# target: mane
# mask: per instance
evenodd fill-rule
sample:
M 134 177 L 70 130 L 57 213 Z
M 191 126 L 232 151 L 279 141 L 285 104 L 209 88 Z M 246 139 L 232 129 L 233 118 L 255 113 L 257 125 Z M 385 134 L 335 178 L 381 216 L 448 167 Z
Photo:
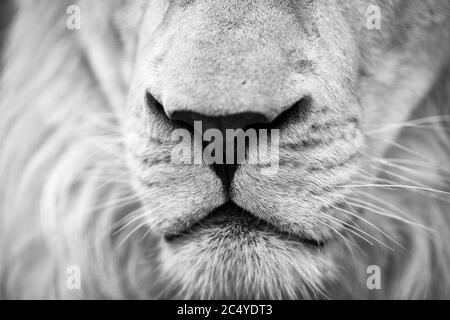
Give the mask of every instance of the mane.
M 114 298 L 155 298 L 158 292 L 157 286 L 152 285 L 153 271 L 144 258 L 151 256 L 153 240 L 144 227 L 130 222 L 142 206 L 132 187 L 132 177 L 125 164 L 120 115 L 109 105 L 93 72 L 75 31 L 65 28 L 66 8 L 72 3 L 66 0 L 50 4 L 46 1 L 20 1 L 4 47 L 0 85 L 0 256 L 0 298 Z M 373 199 L 366 202 L 368 220 L 382 230 L 376 237 L 388 246 L 360 243 L 360 249 L 352 253 L 345 249 L 338 253 L 341 271 L 326 288 L 327 295 L 336 298 L 426 298 L 450 296 L 450 198 L 446 192 L 450 192 L 450 136 L 447 124 L 450 120 L 450 72 L 447 66 L 426 98 L 420 103 L 412 117 L 420 120 L 399 124 L 403 129 L 384 158 L 372 163 L 383 167 L 384 177 L 378 177 L 392 184 L 413 185 L 418 188 L 373 188 L 364 190 L 399 210 L 399 219 L 374 213 L 374 206 L 382 206 Z M 382 290 L 369 292 L 366 287 L 366 265 L 378 264 L 383 271 Z M 82 290 L 69 291 L 66 287 L 67 269 L 71 265 L 79 265 L 82 272 Z M 404 159 L 403 163 L 388 159 Z M 393 237 L 401 246 L 392 243 Z
M 44 1 L 34 2 L 18 2 L 18 13 L 11 27 L 4 54 L 4 69 L 1 82 L 0 109 L 3 114 L 0 121 L 1 150 L 0 163 L 0 176 L 4 187 L 1 191 L 0 255 L 3 259 L 0 268 L 1 297 L 39 297 L 64 298 L 81 292 L 68 292 L 66 286 L 66 268 L 71 265 L 78 265 L 83 273 L 83 297 L 95 296 L 113 298 L 124 298 L 126 291 L 139 296 L 140 288 L 124 288 L 122 281 L 131 287 L 136 280 L 138 259 L 133 259 L 135 249 L 131 240 L 121 245 L 120 236 L 113 236 L 123 214 L 132 212 L 139 206 L 128 181 L 128 172 L 121 155 L 122 148 L 119 121 L 106 101 L 76 38 L 77 32 L 66 29 L 66 11 L 68 0 L 50 4 Z M 132 277 L 131 281 L 126 281 L 127 273 Z M 31 27 L 34 37 L 28 36 Z M 123 258 L 126 264 L 118 263 Z

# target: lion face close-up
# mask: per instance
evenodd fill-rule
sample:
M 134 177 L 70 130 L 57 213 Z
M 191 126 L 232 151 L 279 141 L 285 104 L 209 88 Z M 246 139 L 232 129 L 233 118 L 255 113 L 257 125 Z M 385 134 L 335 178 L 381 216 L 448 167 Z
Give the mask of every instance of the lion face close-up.
M 4 32 L 0 81 L 0 298 L 93 299 L 399 299 L 450 298 L 450 126 L 450 2 L 443 0 L 99 0 L 17 0 L 10 4 L 10 20 Z M 80 283 L 73 286 L 74 272 Z

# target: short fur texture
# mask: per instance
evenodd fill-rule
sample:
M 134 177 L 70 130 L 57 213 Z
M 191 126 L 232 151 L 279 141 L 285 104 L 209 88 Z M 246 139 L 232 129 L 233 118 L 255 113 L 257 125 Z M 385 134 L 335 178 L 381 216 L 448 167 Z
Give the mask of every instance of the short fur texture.
M 342 1 L 167 1 L 81 0 L 77 1 L 21 0 L 5 46 L 0 86 L 0 298 L 112 298 L 116 299 L 199 298 L 450 298 L 450 131 L 450 66 L 450 5 L 445 0 Z M 170 134 L 180 123 L 171 120 L 146 99 L 149 92 L 163 107 L 166 115 L 182 108 L 224 115 L 257 106 L 273 119 L 302 97 L 310 97 L 282 128 L 280 174 L 266 179 L 258 174 L 258 167 L 244 165 L 236 172 L 229 196 L 223 194 L 221 180 L 206 166 L 174 166 L 167 162 Z M 313 249 L 261 232 L 243 232 L 238 221 L 222 229 L 214 225 L 171 245 L 160 236 L 197 221 L 225 202 L 227 196 L 243 208 L 290 232 L 327 242 L 324 248 Z M 82 7 L 82 29 L 76 32 L 66 29 L 66 8 L 75 2 Z M 365 12 L 373 1 L 382 9 L 382 30 L 367 30 Z M 82 290 L 68 290 L 66 270 L 71 264 L 81 267 Z M 366 267 L 377 264 L 382 272 L 381 290 L 368 290 Z

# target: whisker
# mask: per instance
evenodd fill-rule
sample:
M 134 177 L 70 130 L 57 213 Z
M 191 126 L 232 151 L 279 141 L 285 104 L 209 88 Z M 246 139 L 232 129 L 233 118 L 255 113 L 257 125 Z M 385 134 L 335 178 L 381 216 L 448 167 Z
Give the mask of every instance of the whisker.
M 409 178 L 396 173 L 390 170 L 384 169 L 381 171 L 384 173 L 386 173 L 392 176 L 413 184 L 416 184 L 421 187 L 433 189 L 432 187 L 424 184 L 420 182 L 413 180 Z M 370 165 L 373 167 L 376 167 L 374 166 Z M 381 179 L 383 178 L 378 178 Z M 384 180 L 387 181 L 389 180 Z
M 359 215 L 356 215 L 349 211 L 335 206 L 331 206 L 337 210 L 344 212 L 359 219 L 367 224 L 385 236 L 399 246 L 404 249 L 404 248 L 400 243 L 385 232 L 371 222 L 364 218 Z M 388 248 L 392 250 L 394 250 L 392 248 L 387 245 L 383 243 L 378 239 L 372 236 L 364 231 L 360 229 L 358 231 L 362 232 L 373 239 L 379 242 Z
M 433 188 L 429 188 L 414 186 L 409 185 L 387 184 L 355 184 L 353 185 L 336 186 L 336 188 L 356 188 L 373 187 L 384 188 L 388 189 L 392 188 L 397 189 L 407 189 L 423 191 L 447 195 L 450 195 L 450 193 L 445 191 L 439 190 Z
M 367 203 L 357 203 L 359 199 L 356 199 L 352 200 L 357 202 L 349 202 L 353 205 L 359 208 L 367 210 L 370 212 L 386 217 L 405 223 L 419 228 L 430 232 L 433 232 L 434 230 L 422 224 L 394 215 L 388 213 L 382 210 L 383 208 L 380 207 L 373 204 Z
M 133 212 L 128 214 L 126 218 L 130 218 L 131 216 L 136 215 L 112 234 L 114 235 L 117 235 L 129 226 L 135 222 L 143 218 L 148 215 L 148 213 L 143 207 L 139 208 Z
M 430 162 L 435 164 L 437 163 L 431 160 L 432 159 L 427 158 L 421 154 L 414 150 L 405 146 L 400 144 L 400 143 L 385 139 L 375 136 L 370 136 L 373 138 L 389 143 L 390 145 L 395 147 L 408 153 L 424 160 L 425 161 Z M 438 162 L 437 165 L 439 165 Z
M 374 240 L 380 244 L 392 250 L 394 250 L 393 249 L 378 239 L 361 229 L 356 227 L 355 226 L 336 218 L 324 213 L 323 213 L 327 218 L 336 222 L 340 224 L 343 224 L 349 228 L 352 228 L 346 230 L 351 232 L 354 230 L 357 232 L 359 232 L 368 237 Z M 358 235 L 359 237 L 365 240 L 371 244 L 372 245 L 374 244 L 365 238 L 359 234 Z M 335 208 L 338 209 L 339 211 L 339 208 Z
M 388 131 L 395 130 L 401 128 L 427 128 L 425 124 L 432 125 L 438 123 L 443 123 L 450 122 L 450 115 L 442 115 L 438 116 L 432 116 L 413 120 L 395 123 L 369 125 L 369 127 L 379 127 L 372 130 L 367 130 L 364 134 L 370 135 L 387 132 Z

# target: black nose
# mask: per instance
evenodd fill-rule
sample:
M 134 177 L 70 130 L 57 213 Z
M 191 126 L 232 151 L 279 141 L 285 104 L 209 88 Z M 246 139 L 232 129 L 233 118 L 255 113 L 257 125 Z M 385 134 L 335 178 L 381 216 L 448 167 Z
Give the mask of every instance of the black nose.
M 201 122 L 202 130 L 204 132 L 209 129 L 219 129 L 225 138 L 227 129 L 233 129 L 231 130 L 241 129 L 245 130 L 251 127 L 256 127 L 254 126 L 270 123 L 270 121 L 264 114 L 252 112 L 247 112 L 221 116 L 212 116 L 190 111 L 175 111 L 168 115 L 173 120 L 181 121 L 195 128 L 194 122 L 199 121 Z M 230 193 L 231 182 L 235 173 L 237 168 L 237 164 L 218 164 L 214 163 L 212 167 L 221 180 L 227 195 Z M 235 158 L 242 156 L 236 154 Z M 228 148 L 226 152 L 230 152 Z M 224 145 L 224 152 L 226 148 Z
M 170 119 L 188 124 L 191 128 L 196 129 L 195 122 L 200 121 L 203 133 L 209 129 L 218 129 L 222 134 L 224 144 L 222 151 L 226 153 L 230 152 L 234 153 L 233 157 L 236 161 L 232 163 L 213 163 L 212 167 L 222 181 L 226 194 L 229 194 L 232 181 L 239 164 L 238 158 L 243 158 L 245 155 L 235 153 L 239 150 L 228 148 L 228 144 L 232 144 L 234 148 L 237 146 L 228 139 L 226 129 L 234 130 L 239 129 L 248 130 L 248 129 L 270 129 L 288 121 L 293 113 L 301 104 L 298 102 L 288 107 L 270 108 L 263 104 L 253 104 L 245 106 L 236 104 L 232 107 L 222 108 L 216 108 L 213 104 L 209 107 L 195 103 L 183 103 L 178 99 L 166 99 L 166 103 L 161 104 L 147 91 L 147 104 L 165 114 Z M 227 154 L 223 154 L 223 160 L 228 159 Z M 203 148 L 207 142 L 203 141 Z M 234 138 L 237 133 L 233 132 Z
M 230 115 L 220 116 L 214 116 L 201 114 L 196 112 L 186 111 L 175 111 L 168 116 L 174 120 L 181 121 L 193 126 L 195 121 L 201 121 L 203 130 L 213 129 L 217 129 L 225 133 L 225 129 L 244 129 L 255 126 L 259 124 L 265 124 L 271 122 L 264 114 L 251 112 L 238 113 Z

